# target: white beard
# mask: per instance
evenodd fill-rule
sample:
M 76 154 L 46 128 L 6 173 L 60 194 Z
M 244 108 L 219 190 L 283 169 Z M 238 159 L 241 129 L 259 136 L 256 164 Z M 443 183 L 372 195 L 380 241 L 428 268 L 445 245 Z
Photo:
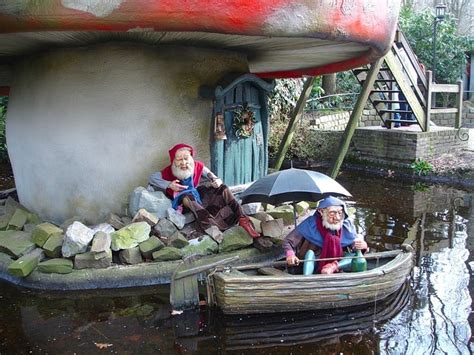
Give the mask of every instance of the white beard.
M 327 217 L 324 212 L 322 215 L 322 224 L 325 228 L 333 231 L 337 231 L 341 229 L 343 224 L 343 220 L 341 220 L 341 222 L 333 224 L 328 221 L 328 217 Z
M 173 163 L 171 166 L 172 172 L 174 176 L 180 180 L 184 180 L 194 175 L 194 163 L 193 161 L 188 163 L 188 168 L 185 170 L 183 170 L 178 167 Z

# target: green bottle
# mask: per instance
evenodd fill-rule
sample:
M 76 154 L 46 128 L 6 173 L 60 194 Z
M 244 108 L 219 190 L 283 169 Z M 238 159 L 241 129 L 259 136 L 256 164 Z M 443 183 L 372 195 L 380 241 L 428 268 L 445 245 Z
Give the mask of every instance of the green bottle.
M 361 250 L 357 250 L 356 253 L 356 257 L 353 259 L 352 260 L 351 266 L 352 272 L 357 272 L 366 271 L 367 269 L 367 262 L 362 253 Z

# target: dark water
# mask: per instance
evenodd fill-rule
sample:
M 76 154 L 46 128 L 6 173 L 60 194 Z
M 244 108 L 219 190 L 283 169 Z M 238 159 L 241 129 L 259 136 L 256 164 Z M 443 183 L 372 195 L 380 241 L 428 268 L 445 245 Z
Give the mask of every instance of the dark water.
M 416 250 L 416 265 L 407 286 L 388 300 L 357 309 L 328 312 L 310 312 L 233 317 L 225 317 L 219 313 L 204 310 L 171 317 L 166 286 L 139 290 L 68 293 L 39 293 L 17 288 L 5 283 L 0 283 L 0 354 L 74 354 L 107 353 L 130 354 L 147 353 L 184 354 L 471 354 L 474 350 L 472 332 L 474 321 L 471 304 L 474 291 L 472 272 L 474 265 L 474 192 L 444 186 L 408 185 L 386 179 L 343 176 L 340 180 L 354 196 L 357 225 L 360 231 L 366 233 L 369 246 L 380 250 L 396 248 L 403 243 L 410 243 Z

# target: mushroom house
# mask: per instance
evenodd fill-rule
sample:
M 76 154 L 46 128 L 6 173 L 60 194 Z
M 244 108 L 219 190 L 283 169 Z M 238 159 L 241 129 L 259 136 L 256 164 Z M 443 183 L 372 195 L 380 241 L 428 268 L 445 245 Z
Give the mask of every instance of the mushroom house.
M 0 95 L 9 96 L 6 124 L 8 150 L 20 203 L 44 219 L 59 223 L 73 216 L 80 216 L 91 223 L 99 221 L 110 213 L 124 214 L 130 193 L 136 186 L 146 186 L 148 175 L 169 164 L 168 149 L 179 142 L 195 146 L 197 156 L 229 185 L 248 183 L 266 174 L 268 163 L 267 147 L 269 130 L 267 96 L 274 86 L 274 79 L 314 76 L 352 69 L 375 61 L 389 50 L 396 30 L 400 0 L 111 0 L 1 0 L 0 5 Z

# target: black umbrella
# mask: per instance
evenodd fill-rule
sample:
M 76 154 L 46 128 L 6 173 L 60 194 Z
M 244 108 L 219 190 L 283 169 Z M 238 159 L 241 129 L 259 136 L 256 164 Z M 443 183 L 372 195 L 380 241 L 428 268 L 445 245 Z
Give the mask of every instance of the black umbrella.
M 353 197 L 345 188 L 332 178 L 324 174 L 309 170 L 291 168 L 289 169 L 276 172 L 263 177 L 256 181 L 239 196 L 242 198 L 242 203 L 259 202 L 263 202 L 277 205 L 286 202 L 291 202 L 293 203 L 301 201 L 318 201 L 328 196 L 338 196 Z M 296 225 L 296 213 L 294 205 L 295 227 Z

